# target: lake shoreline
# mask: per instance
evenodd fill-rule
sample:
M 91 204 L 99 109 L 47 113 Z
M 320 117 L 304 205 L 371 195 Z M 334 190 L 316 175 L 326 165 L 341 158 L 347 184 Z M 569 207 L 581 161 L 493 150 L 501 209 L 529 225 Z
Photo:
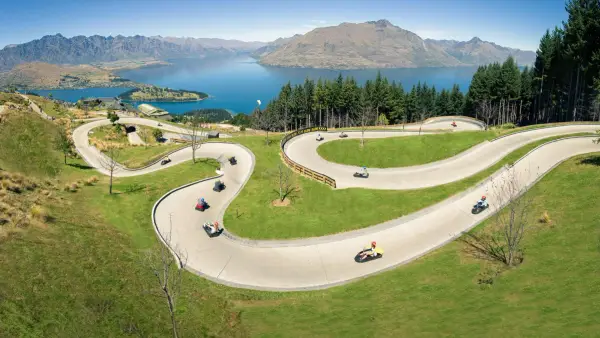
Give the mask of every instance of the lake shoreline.
M 353 76 L 361 86 L 368 80 L 375 80 L 378 69 L 352 70 L 331 70 L 308 68 L 297 68 L 266 66 L 259 65 L 255 59 L 243 57 L 235 58 L 195 60 L 185 59 L 168 60 L 173 65 L 147 67 L 117 72 L 118 76 L 140 83 L 151 84 L 167 88 L 185 88 L 191 90 L 205 90 L 211 93 L 208 98 L 200 101 L 178 101 L 172 102 L 150 101 L 133 101 L 137 103 L 147 103 L 177 115 L 189 111 L 206 108 L 223 108 L 235 113 L 251 113 L 256 107 L 256 100 L 261 100 L 264 106 L 279 94 L 281 88 L 289 82 L 292 86 L 303 83 L 307 77 L 314 80 L 322 79 L 335 80 L 340 73 L 344 76 Z M 461 91 L 466 92 L 477 67 L 457 67 L 453 68 L 419 68 L 381 69 L 381 75 L 402 85 L 405 92 L 410 91 L 413 85 L 426 83 L 430 86 L 435 85 L 437 90 L 451 89 L 454 84 L 459 84 Z M 115 97 L 132 87 L 122 90 L 115 88 L 76 90 L 61 90 L 51 92 L 55 98 L 74 102 L 82 96 Z M 40 94 L 50 93 L 45 91 Z

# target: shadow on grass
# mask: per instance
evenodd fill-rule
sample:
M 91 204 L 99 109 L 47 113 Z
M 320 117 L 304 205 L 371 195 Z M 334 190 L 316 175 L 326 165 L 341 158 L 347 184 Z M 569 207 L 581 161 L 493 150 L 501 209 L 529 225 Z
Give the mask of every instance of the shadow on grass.
M 220 164 L 218 160 L 216 163 L 210 158 L 207 158 L 203 159 L 197 159 L 196 162 L 199 163 L 203 163 L 208 165 L 216 169 L 220 169 L 221 167 L 221 162 Z
M 66 165 L 80 169 L 87 170 L 93 169 L 95 168 L 87 165 L 84 165 L 76 163 L 69 163 Z
M 592 156 L 588 157 L 579 161 L 579 164 L 584 164 L 591 165 L 600 166 L 600 156 Z

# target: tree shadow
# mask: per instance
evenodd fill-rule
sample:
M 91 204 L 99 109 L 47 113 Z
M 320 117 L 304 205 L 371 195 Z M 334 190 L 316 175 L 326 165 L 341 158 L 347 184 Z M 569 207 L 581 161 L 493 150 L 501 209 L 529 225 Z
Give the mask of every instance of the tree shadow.
M 300 191 L 297 187 L 292 187 L 288 190 L 283 192 L 283 200 L 288 199 L 291 201 L 293 201 L 297 196 L 297 194 L 296 193 Z M 276 195 L 278 197 L 276 198 L 281 200 L 280 193 L 278 189 L 273 189 L 273 191 Z
M 69 163 L 66 165 L 80 169 L 87 170 L 93 169 L 95 168 L 87 165 L 84 165 L 76 163 Z
M 579 164 L 584 164 L 591 165 L 600 166 L 600 156 L 590 156 L 579 161 Z

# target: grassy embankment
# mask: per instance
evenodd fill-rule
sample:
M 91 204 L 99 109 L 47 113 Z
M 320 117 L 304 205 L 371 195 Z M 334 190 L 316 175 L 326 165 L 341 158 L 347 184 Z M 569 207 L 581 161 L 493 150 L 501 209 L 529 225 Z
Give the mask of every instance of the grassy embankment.
M 171 143 L 164 144 L 156 141 L 152 134 L 154 128 L 138 125 L 136 125 L 136 131 L 140 136 L 146 143 L 146 145 L 133 145 L 129 143 L 127 136 L 123 128 L 117 129 L 113 126 L 109 125 L 92 129 L 94 133 L 90 135 L 90 142 L 103 152 L 109 145 L 115 146 L 119 149 L 117 161 L 128 167 L 133 169 L 143 167 L 160 159 L 170 152 L 185 147 L 186 145 Z M 146 137 L 141 136 L 145 133 Z
M 503 273 L 492 286 L 481 287 L 476 282 L 479 273 L 487 268 L 487 264 L 466 256 L 460 243 L 454 242 L 410 264 L 362 281 L 324 291 L 289 293 L 270 293 L 233 289 L 213 284 L 186 272 L 178 308 L 182 336 L 201 336 L 205 334 L 224 337 L 245 336 L 280 337 L 314 336 L 318 337 L 411 336 L 438 336 L 442 335 L 502 337 L 509 336 L 592 336 L 600 330 L 600 285 L 597 280 L 600 237 L 596 198 L 599 175 L 600 153 L 571 159 L 558 167 L 529 192 L 535 199 L 525 243 L 526 249 L 525 262 L 518 268 Z M 107 196 L 106 177 L 93 186 L 81 188 L 77 193 L 55 192 L 65 200 L 51 207 L 51 214 L 57 218 L 46 227 L 34 227 L 3 241 L 0 247 L 0 317 L 0 336 L 95 337 L 134 335 L 161 337 L 171 335 L 165 301 L 149 292 L 157 289 L 153 276 L 139 264 L 141 256 L 139 251 L 157 244 L 148 214 L 155 199 L 171 188 L 212 172 L 215 167 L 183 164 L 142 178 L 117 179 L 115 188 L 124 193 Z M 78 160 L 70 160 L 71 166 L 61 166 L 60 154 L 55 154 L 54 166 L 62 167 L 57 179 L 69 181 L 95 174 Z M 552 220 L 552 225 L 541 224 L 535 219 L 547 210 Z M 40 149 L 39 155 L 53 151 L 47 147 Z
M 341 164 L 379 168 L 404 167 L 425 164 L 445 159 L 458 154 L 484 141 L 521 131 L 554 126 L 568 125 L 573 123 L 555 123 L 544 125 L 536 125 L 509 129 L 493 128 L 487 131 L 469 131 L 456 133 L 429 134 L 418 137 L 395 137 L 365 140 L 365 146 L 361 148 L 359 139 L 337 140 L 325 143 L 318 147 L 317 151 L 320 156 L 329 161 Z
M 0 135 L 14 141 L 0 143 L 0 167 L 6 171 L 0 171 L 0 221 L 8 214 L 8 222 L 1 221 L 0 254 L 0 336 L 99 337 L 134 335 L 161 337 L 170 335 L 170 322 L 166 304 L 149 269 L 139 265 L 144 260 L 141 251 L 158 245 L 149 216 L 149 205 L 167 191 L 190 180 L 213 175 L 218 164 L 211 160 L 192 165 L 188 163 L 141 178 L 116 179 L 114 188 L 119 192 L 108 196 L 107 178 L 98 174 L 78 159 L 69 159 L 69 165 L 63 165 L 61 155 L 52 147 L 58 128 L 53 123 L 41 119 L 30 112 L 11 112 L 7 119 L 0 122 Z M 236 336 L 239 319 L 222 297 L 208 290 L 201 291 L 202 281 L 186 273 L 182 297 L 179 304 L 183 333 L 193 337 L 205 332 L 224 336 Z M 75 183 L 77 188 L 66 191 L 61 186 Z
M 362 228 L 403 216 L 441 201 L 466 189 L 481 181 L 499 169 L 504 165 L 515 161 L 537 146 L 550 140 L 564 137 L 568 135 L 544 139 L 527 145 L 511 153 L 490 168 L 465 179 L 444 185 L 422 189 L 402 191 L 372 190 L 355 188 L 336 190 L 310 179 L 294 174 L 293 178 L 297 187 L 296 192 L 291 195 L 291 204 L 286 207 L 271 206 L 271 202 L 278 197 L 277 186 L 273 172 L 281 160 L 279 154 L 279 138 L 274 138 L 270 146 L 264 146 L 264 137 L 254 137 L 234 138 L 233 142 L 238 142 L 248 147 L 256 155 L 256 165 L 252 177 L 225 213 L 224 224 L 232 232 L 243 237 L 258 239 L 284 239 L 319 236 Z M 459 133 L 448 135 L 452 137 L 461 137 Z

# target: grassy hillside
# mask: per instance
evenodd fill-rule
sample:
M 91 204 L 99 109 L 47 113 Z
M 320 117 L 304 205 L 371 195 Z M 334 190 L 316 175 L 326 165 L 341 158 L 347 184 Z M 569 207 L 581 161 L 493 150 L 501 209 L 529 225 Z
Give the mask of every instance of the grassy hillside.
M 253 336 L 268 337 L 363 337 L 368 336 L 391 337 L 534 337 L 542 335 L 546 337 L 595 337 L 600 330 L 600 284 L 597 277 L 600 273 L 598 262 L 600 246 L 600 216 L 597 210 L 597 187 L 600 183 L 600 152 L 593 155 L 580 156 L 565 162 L 547 176 L 530 192 L 534 200 L 525 240 L 525 262 L 519 267 L 505 272 L 496 278 L 491 286 L 478 285 L 477 280 L 488 269 L 493 268 L 488 263 L 466 256 L 462 243 L 454 242 L 410 264 L 362 281 L 328 290 L 308 293 L 267 294 L 241 291 L 231 295 L 242 312 L 241 319 Z M 538 223 L 538 217 L 547 210 L 552 220 L 552 225 Z M 487 221 L 479 230 L 491 223 Z
M 454 242 L 412 263 L 361 281 L 327 290 L 311 292 L 274 293 L 233 289 L 209 282 L 190 273 L 185 273 L 181 295 L 177 304 L 182 337 L 366 337 L 432 337 L 445 336 L 468 337 L 535 337 L 596 336 L 600 329 L 600 285 L 599 281 L 600 217 L 597 211 L 597 188 L 600 184 L 600 153 L 572 158 L 555 169 L 528 193 L 535 198 L 525 240 L 525 262 L 517 268 L 505 271 L 489 287 L 476 283 L 479 277 L 494 266 L 466 255 L 462 244 Z M 211 160 L 194 165 L 186 163 L 145 176 L 117 179 L 114 186 L 118 194 L 107 195 L 107 178 L 99 175 L 100 182 L 80 186 L 73 192 L 59 189 L 63 184 L 84 181 L 97 174 L 80 160 L 71 159 L 52 179 L 41 171 L 40 178 L 23 177 L 16 173 L 4 174 L 0 180 L 26 186 L 32 181 L 41 187 L 17 193 L 0 184 L 0 202 L 6 203 L 8 196 L 44 206 L 46 214 L 28 209 L 34 225 L 0 240 L 0 337 L 170 337 L 170 324 L 165 301 L 157 292 L 156 280 L 142 263 L 144 251 L 158 245 L 149 217 L 151 208 L 157 198 L 173 187 L 213 174 L 218 164 Z M 538 218 L 545 210 L 551 216 L 551 224 L 538 223 Z M 59 167 L 62 160 L 59 155 L 50 162 Z M 29 159 L 36 162 L 42 154 L 36 151 Z M 42 190 L 51 192 L 49 199 L 40 198 Z M 27 116 L 35 126 L 39 118 L 32 114 Z M 510 156 L 517 158 L 528 150 L 522 149 Z M 48 152 L 53 151 L 47 143 L 38 145 Z M 12 136 L 21 137 L 19 129 L 14 129 Z M 54 125 L 43 125 L 49 132 Z M 475 230 L 484 230 L 488 222 Z M 304 213 L 296 217 L 310 217 Z M 249 184 L 248 189 L 259 189 Z
M 23 173 L 27 175 L 40 176 L 56 176 L 59 172 L 61 168 L 60 161 L 60 153 L 53 147 L 58 134 L 58 130 L 56 125 L 49 121 L 39 118 L 32 112 L 27 109 L 8 109 L 3 115 L 4 117 L 0 125 L 0 168 L 10 171 L 14 171 Z
M 76 65 L 61 65 L 42 62 L 30 62 L 17 65 L 8 72 L 0 73 L 0 87 L 12 85 L 14 86 L 40 89 L 45 88 L 70 88 L 93 87 L 106 87 L 119 86 L 128 87 L 136 84 L 128 80 L 123 79 L 115 75 L 108 70 L 93 66 L 84 64 Z
M 68 159 L 68 165 L 63 165 L 61 156 L 53 150 L 52 136 L 59 131 L 57 126 L 26 110 L 12 112 L 0 125 L 0 134 L 3 140 L 10 138 L 33 146 L 25 147 L 14 141 L 0 143 L 1 168 L 0 173 L 0 298 L 0 337 L 110 337 L 134 335 L 148 337 L 164 337 L 170 334 L 169 314 L 151 271 L 142 264 L 145 250 L 154 248 L 158 243 L 148 216 L 153 202 L 171 188 L 195 179 L 213 175 L 218 162 L 206 161 L 194 165 L 184 164 L 141 178 L 116 179 L 114 188 L 117 194 L 108 195 L 108 179 L 92 170 L 80 159 Z M 202 290 L 196 277 L 186 273 L 183 294 L 179 301 L 182 331 L 185 336 L 201 336 L 204 331 L 220 336 L 239 337 L 239 319 L 225 300 L 218 293 Z M 27 161 L 20 160 L 23 153 L 27 156 Z

